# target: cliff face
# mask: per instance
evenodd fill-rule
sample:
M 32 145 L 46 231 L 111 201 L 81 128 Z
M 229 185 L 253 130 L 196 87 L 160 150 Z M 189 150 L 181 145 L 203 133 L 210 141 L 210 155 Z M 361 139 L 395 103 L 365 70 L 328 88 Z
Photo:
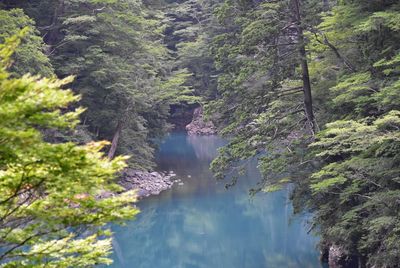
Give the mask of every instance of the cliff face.
M 186 130 L 189 135 L 212 135 L 217 133 L 216 129 L 213 123 L 209 121 L 204 121 L 203 110 L 202 106 L 195 108 L 193 112 L 193 118 L 191 122 L 186 126 Z
M 199 105 L 192 104 L 190 105 L 173 105 L 171 106 L 170 115 L 168 122 L 173 125 L 173 129 L 177 131 L 185 131 L 186 126 L 192 121 L 194 111 L 198 106 Z

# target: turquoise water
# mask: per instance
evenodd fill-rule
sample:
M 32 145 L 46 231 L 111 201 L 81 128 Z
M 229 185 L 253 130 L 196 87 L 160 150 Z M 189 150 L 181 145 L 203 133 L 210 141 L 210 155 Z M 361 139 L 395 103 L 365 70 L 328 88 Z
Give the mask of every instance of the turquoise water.
M 266 194 L 262 193 L 250 198 L 247 191 L 260 179 L 255 165 L 250 167 L 235 187 L 226 190 L 223 182 L 216 182 L 208 168 L 209 164 L 216 154 L 216 149 L 224 144 L 223 140 L 215 136 L 203 137 L 189 137 L 184 134 L 175 133 L 166 138 L 161 145 L 157 160 L 160 170 L 173 171 L 184 181 L 183 185 L 174 185 L 173 189 L 164 192 L 157 196 L 142 200 L 138 205 L 141 211 L 136 220 L 127 223 L 127 226 L 114 228 L 114 263 L 111 267 L 166 268 L 250 268 L 267 267 L 292 268 L 322 267 L 318 259 L 318 252 L 315 246 L 319 239 L 307 233 L 307 216 L 293 216 L 291 204 L 286 191 Z

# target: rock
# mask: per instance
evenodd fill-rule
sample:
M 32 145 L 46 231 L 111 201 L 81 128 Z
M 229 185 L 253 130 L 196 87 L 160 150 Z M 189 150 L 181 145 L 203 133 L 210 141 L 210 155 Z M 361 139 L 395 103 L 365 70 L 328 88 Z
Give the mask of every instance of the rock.
M 172 124 L 174 126 L 174 130 L 180 131 L 184 131 L 186 126 L 190 123 L 193 117 L 193 113 L 194 109 L 198 107 L 198 104 L 176 104 L 170 106 L 170 118 L 169 116 L 168 122 Z
M 344 256 L 345 255 L 343 251 L 339 246 L 335 245 L 331 245 L 329 249 L 328 262 L 330 267 L 333 268 L 342 268 L 341 261 Z
M 127 168 L 122 172 L 118 182 L 121 186 L 127 190 L 138 189 L 138 198 L 145 197 L 152 195 L 158 195 L 162 191 L 171 188 L 174 183 L 171 179 L 173 171 L 170 171 L 170 175 L 165 175 L 159 172 L 146 172 Z
M 351 255 L 347 252 L 340 246 L 334 244 L 329 247 L 328 259 L 328 263 L 330 268 L 357 268 L 358 266 L 358 259 L 354 256 Z
M 101 199 L 107 198 L 111 197 L 115 195 L 116 194 L 110 191 L 106 191 L 104 190 L 100 192 L 96 197 L 96 198 Z
M 213 123 L 208 121 L 206 122 L 205 123 L 203 113 L 203 109 L 201 106 L 194 109 L 192 122 L 186 126 L 186 130 L 189 136 L 190 135 L 212 135 L 217 133 L 216 129 Z

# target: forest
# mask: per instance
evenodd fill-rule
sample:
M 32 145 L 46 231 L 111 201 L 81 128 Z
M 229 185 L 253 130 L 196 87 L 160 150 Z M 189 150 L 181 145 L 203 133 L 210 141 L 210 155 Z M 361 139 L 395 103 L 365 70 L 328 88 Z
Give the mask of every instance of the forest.
M 245 193 L 251 197 L 289 189 L 294 214 L 310 214 L 307 230 L 319 238 L 318 246 L 321 262 L 329 262 L 329 267 L 386 268 L 400 267 L 400 0 L 53 0 L 1 0 L 0 5 L 0 267 L 105 267 L 113 262 L 112 224 L 122 224 L 141 215 L 137 191 L 123 188 L 119 178 L 126 168 L 148 173 L 157 170 L 158 141 L 177 129 L 180 120 L 190 124 L 193 110 L 201 109 L 201 116 L 227 141 L 210 164 L 215 181 L 223 183 L 227 191 L 234 189 L 246 173 L 247 163 L 255 160 L 262 178 Z M 334 265 L 331 252 L 340 252 Z

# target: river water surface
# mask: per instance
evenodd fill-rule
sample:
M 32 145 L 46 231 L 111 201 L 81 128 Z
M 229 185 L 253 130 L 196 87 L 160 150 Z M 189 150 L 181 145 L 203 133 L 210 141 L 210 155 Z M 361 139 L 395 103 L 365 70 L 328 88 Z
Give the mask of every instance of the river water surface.
M 111 267 L 166 268 L 293 268 L 322 267 L 319 261 L 316 246 L 318 239 L 307 233 L 307 216 L 292 215 L 292 208 L 287 191 L 272 193 L 261 193 L 251 198 L 247 191 L 259 180 L 260 176 L 255 165 L 249 167 L 245 175 L 240 178 L 236 186 L 225 190 L 225 182 L 216 182 L 208 168 L 211 161 L 215 156 L 217 148 L 223 145 L 224 141 L 217 136 L 199 137 L 190 137 L 185 134 L 175 133 L 165 139 L 161 144 L 157 159 L 159 170 L 173 171 L 184 181 L 183 185 L 175 184 L 173 188 L 153 197 L 147 198 L 139 202 L 141 212 L 134 221 L 128 222 L 126 226 L 112 228 L 115 234 L 113 243 L 115 250 L 113 255 L 114 263 Z

